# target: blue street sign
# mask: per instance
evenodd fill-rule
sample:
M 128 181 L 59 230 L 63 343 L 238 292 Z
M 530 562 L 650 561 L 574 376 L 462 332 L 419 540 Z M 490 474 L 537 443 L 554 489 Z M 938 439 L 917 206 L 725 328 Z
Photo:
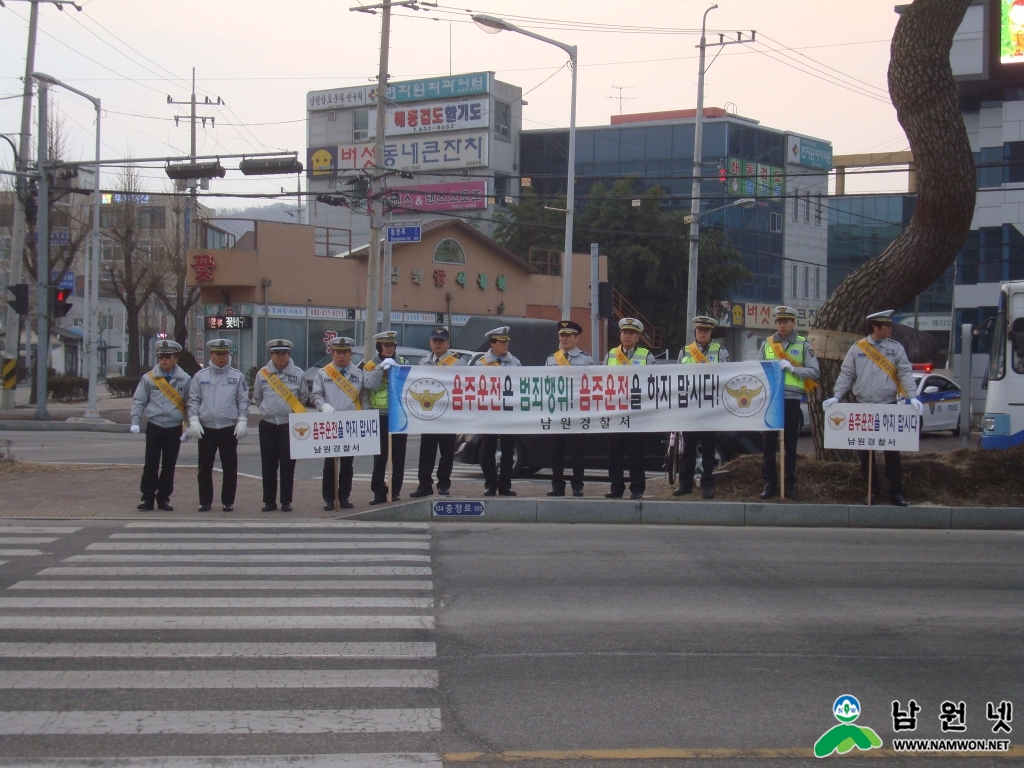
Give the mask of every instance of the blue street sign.
M 391 243 L 412 242 L 421 242 L 421 226 L 387 227 L 387 242 Z
M 433 512 L 434 516 L 483 516 L 485 505 L 483 501 L 433 501 Z
M 64 272 L 64 275 L 59 284 L 55 283 L 56 280 L 60 273 L 59 270 L 52 270 L 50 274 L 50 285 L 63 289 L 74 291 L 75 287 L 75 272 L 71 271 Z

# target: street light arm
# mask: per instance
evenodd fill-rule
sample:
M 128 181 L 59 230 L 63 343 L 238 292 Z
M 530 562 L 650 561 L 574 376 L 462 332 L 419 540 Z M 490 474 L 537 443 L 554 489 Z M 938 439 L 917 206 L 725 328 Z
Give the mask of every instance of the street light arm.
M 484 14 L 472 14 L 473 21 L 481 25 L 497 31 L 512 31 L 558 47 L 575 59 L 577 55 L 577 46 L 567 44 L 527 30 L 510 23 L 502 19 Z

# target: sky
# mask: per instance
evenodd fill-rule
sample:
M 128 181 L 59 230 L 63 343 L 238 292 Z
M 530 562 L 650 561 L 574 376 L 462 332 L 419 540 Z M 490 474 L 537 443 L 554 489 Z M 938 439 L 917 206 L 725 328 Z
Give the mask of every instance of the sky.
M 348 10 L 371 0 L 276 0 L 85 0 L 82 12 L 42 5 L 35 68 L 103 100 L 103 158 L 178 156 L 189 152 L 188 122 L 173 119 L 189 111 L 166 100 L 188 100 L 192 66 L 199 100 L 223 98 L 224 106 L 202 106 L 198 113 L 216 117 L 198 135 L 199 154 L 295 151 L 305 160 L 305 94 L 310 90 L 363 84 L 377 77 L 381 16 Z M 465 0 L 461 7 L 439 0 L 439 8 L 395 10 L 392 20 L 389 70 L 392 80 L 486 70 L 525 89 L 524 129 L 569 125 L 570 76 L 561 49 L 513 33 L 485 34 L 465 11 L 514 16 L 519 26 L 579 47 L 577 125 L 605 125 L 621 106 L 625 113 L 694 108 L 696 100 L 698 30 L 709 0 L 635 0 L 631 3 L 602 0 Z M 724 46 L 706 75 L 705 106 L 727 106 L 766 125 L 832 141 L 835 154 L 904 150 L 909 147 L 886 92 L 889 43 L 897 20 L 893 0 L 723 0 L 708 16 L 709 39 L 756 29 L 757 43 Z M 0 133 L 18 134 L 29 2 L 6 0 L 0 19 Z M 68 93 L 50 91 L 65 121 L 70 160 L 93 158 L 94 112 L 90 103 Z M 213 181 L 211 191 L 232 196 L 294 190 L 294 178 L 246 178 L 230 170 L 226 179 Z M 848 178 L 847 191 L 906 191 L 906 174 L 876 174 Z M 168 183 L 161 169 L 143 171 L 149 191 L 163 191 Z M 249 206 L 252 202 L 239 196 L 204 200 L 213 207 Z M 11 167 L 10 148 L 0 141 L 0 166 Z

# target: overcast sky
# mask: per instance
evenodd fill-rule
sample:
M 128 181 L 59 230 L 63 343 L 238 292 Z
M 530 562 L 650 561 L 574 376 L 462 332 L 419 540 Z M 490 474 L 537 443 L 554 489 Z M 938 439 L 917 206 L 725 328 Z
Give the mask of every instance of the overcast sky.
M 176 127 L 172 117 L 188 109 L 167 104 L 167 96 L 187 100 L 191 66 L 196 68 L 198 97 L 222 97 L 227 106 L 200 108 L 200 114 L 216 115 L 216 126 L 199 130 L 199 153 L 305 150 L 304 97 L 308 90 L 361 84 L 376 76 L 381 16 L 348 12 L 358 0 L 244 0 L 85 0 L 83 13 L 42 5 L 36 68 L 103 99 L 104 157 L 186 155 L 189 144 L 187 122 Z M 578 125 L 602 125 L 620 109 L 612 86 L 623 86 L 625 113 L 688 108 L 695 106 L 698 34 L 669 31 L 698 29 L 707 3 L 688 0 L 557 0 L 469 0 L 459 8 L 439 0 L 441 8 L 420 12 L 396 10 L 391 28 L 391 79 L 488 70 L 525 90 L 524 129 L 568 125 L 570 79 L 561 50 L 512 33 L 486 34 L 469 20 L 465 10 L 538 19 L 520 25 L 579 47 Z M 705 106 L 735 104 L 738 112 L 768 126 L 831 140 L 836 154 L 909 148 L 885 91 L 890 42 L 896 19 L 893 0 L 720 0 L 720 7 L 709 15 L 709 30 L 758 30 L 758 44 L 726 46 L 707 74 Z M 21 90 L 29 3 L 8 0 L 0 18 L 0 133 L 18 133 Z M 72 157 L 92 158 L 92 105 L 69 94 L 58 94 L 59 109 L 66 115 Z M 276 192 L 282 181 L 240 178 L 230 171 L 227 179 L 213 182 L 213 192 Z M 905 174 L 851 178 L 848 191 L 905 190 Z M 656 28 L 664 33 L 578 29 L 581 20 L 594 24 Z M 161 171 L 147 170 L 151 192 L 167 185 Z M 10 168 L 10 149 L 0 142 L 0 163 Z M 209 202 L 214 206 L 250 204 L 234 198 Z

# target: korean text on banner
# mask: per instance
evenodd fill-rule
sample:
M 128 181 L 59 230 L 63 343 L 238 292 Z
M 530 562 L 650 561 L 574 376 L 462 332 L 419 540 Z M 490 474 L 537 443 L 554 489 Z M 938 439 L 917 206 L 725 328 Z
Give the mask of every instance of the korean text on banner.
M 361 455 L 377 455 L 380 451 L 380 429 L 377 411 L 344 411 L 321 414 L 311 412 L 289 414 L 290 455 L 292 459 L 317 458 L 331 458 Z
M 634 366 L 420 368 L 405 366 L 392 370 L 389 391 L 389 426 L 393 432 L 414 434 L 433 433 L 486 433 L 515 434 L 696 431 L 758 431 L 782 429 L 784 418 L 782 375 L 778 362 L 757 361 L 725 364 Z
M 920 417 L 912 405 L 898 404 L 837 403 L 825 411 L 824 449 L 866 450 L 919 451 Z

